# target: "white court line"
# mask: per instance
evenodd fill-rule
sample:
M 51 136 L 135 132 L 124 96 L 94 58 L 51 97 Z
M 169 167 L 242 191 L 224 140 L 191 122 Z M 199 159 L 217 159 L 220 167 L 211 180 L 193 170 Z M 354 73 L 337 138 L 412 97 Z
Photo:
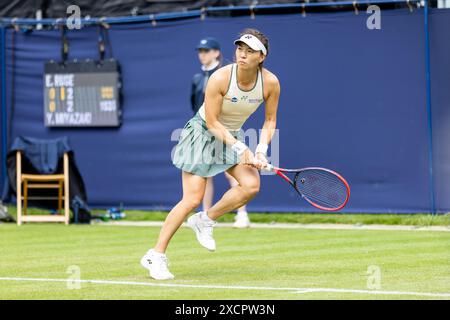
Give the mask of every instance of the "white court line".
M 63 279 L 31 278 L 5 277 L 0 277 L 0 281 L 36 282 L 69 282 L 70 284 L 79 283 L 104 284 L 107 285 L 123 285 L 140 286 L 161 287 L 184 288 L 213 289 L 242 290 L 265 291 L 288 291 L 291 293 L 301 294 L 322 292 L 323 293 L 344 293 L 357 294 L 380 295 L 405 295 L 431 297 L 443 297 L 450 298 L 450 293 L 436 293 L 414 292 L 393 291 L 371 290 L 338 289 L 332 288 L 290 288 L 239 286 L 211 285 L 200 285 L 178 284 L 147 282 L 117 281 L 103 280 L 85 280 Z
M 361 225 L 339 224 L 310 224 L 288 223 L 251 223 L 251 228 L 260 229 L 302 229 L 325 230 L 366 230 L 411 231 L 427 231 L 450 232 L 450 226 L 430 226 L 426 227 L 399 225 Z M 150 227 L 161 227 L 164 223 L 161 221 L 111 221 L 109 222 L 96 222 L 92 224 L 103 226 L 117 226 Z M 215 227 L 231 228 L 233 227 L 233 223 L 218 223 Z M 188 227 L 184 222 L 181 226 Z

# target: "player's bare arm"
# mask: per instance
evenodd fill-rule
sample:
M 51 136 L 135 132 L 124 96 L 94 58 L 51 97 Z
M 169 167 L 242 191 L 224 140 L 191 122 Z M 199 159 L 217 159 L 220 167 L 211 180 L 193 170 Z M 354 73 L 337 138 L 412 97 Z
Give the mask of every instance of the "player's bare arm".
M 277 113 L 279 101 L 280 93 L 280 84 L 278 78 L 272 73 L 266 69 L 263 69 L 263 74 L 265 86 L 264 92 L 265 104 L 265 118 L 263 126 L 260 135 L 259 144 L 255 152 L 257 160 L 262 161 L 264 164 L 267 163 L 266 155 L 269 143 L 270 143 L 275 132 L 277 121 Z

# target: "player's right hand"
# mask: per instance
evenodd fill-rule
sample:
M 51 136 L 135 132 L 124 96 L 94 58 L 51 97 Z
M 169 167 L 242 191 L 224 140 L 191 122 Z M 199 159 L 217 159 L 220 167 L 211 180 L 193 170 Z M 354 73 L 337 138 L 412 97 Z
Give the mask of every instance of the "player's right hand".
M 242 154 L 240 157 L 240 163 L 246 165 L 252 165 L 254 161 L 254 155 L 250 149 L 248 147 Z
M 255 158 L 254 154 L 253 153 L 250 149 L 246 149 L 244 153 L 241 156 L 241 162 L 242 164 L 254 167 L 259 170 L 264 166 L 264 163 Z
M 257 152 L 255 156 L 256 161 L 261 163 L 261 167 L 258 169 L 266 168 L 269 163 L 268 159 L 267 158 L 263 153 L 259 152 Z

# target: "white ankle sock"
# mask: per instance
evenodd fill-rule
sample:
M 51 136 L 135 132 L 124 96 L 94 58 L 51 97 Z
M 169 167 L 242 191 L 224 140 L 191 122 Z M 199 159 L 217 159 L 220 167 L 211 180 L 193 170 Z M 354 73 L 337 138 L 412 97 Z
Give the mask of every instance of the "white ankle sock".
M 150 249 L 149 252 L 152 251 L 152 254 L 159 256 L 165 256 L 165 253 L 161 253 L 154 250 L 155 249 Z
M 237 213 L 238 217 L 248 217 L 247 211 L 241 211 L 239 209 Z
M 207 221 L 214 222 L 214 220 L 213 220 L 207 215 L 207 211 L 203 211 L 201 215 L 200 216 L 202 219 Z

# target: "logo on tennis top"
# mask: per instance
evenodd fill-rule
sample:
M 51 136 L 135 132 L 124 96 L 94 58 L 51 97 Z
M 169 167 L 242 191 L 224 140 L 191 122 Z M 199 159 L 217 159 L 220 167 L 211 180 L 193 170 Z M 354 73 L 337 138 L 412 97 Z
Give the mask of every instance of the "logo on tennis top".
M 248 99 L 248 96 L 241 96 L 241 100 L 245 100 L 244 101 Z
M 231 102 L 235 103 L 238 102 L 238 98 L 237 97 L 233 97 L 231 100 Z

